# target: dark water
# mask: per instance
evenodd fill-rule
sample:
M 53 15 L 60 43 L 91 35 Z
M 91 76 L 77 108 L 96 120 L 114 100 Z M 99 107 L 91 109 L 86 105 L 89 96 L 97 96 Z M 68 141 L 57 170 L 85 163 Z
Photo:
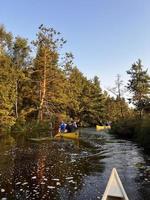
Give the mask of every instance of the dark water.
M 82 200 L 86 199 L 88 200 L 101 199 L 103 193 L 110 174 L 113 167 L 116 167 L 124 186 L 130 200 L 150 200 L 150 157 L 144 153 L 142 148 L 137 146 L 135 143 L 129 141 L 117 139 L 107 133 L 101 132 L 97 132 L 92 128 L 90 129 L 83 129 L 80 131 L 81 139 L 78 141 L 74 141 L 68 140 L 62 141 L 33 142 L 25 140 L 21 138 L 17 141 L 11 137 L 5 139 L 1 139 L 0 144 L 0 199 L 18 199 L 22 200 L 27 199 L 39 199 Z

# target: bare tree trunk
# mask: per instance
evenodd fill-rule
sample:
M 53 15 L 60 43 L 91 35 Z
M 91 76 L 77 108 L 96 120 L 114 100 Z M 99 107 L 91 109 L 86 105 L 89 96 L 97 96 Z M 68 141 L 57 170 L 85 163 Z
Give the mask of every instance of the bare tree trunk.
M 117 88 L 118 98 L 120 102 L 120 109 L 121 117 L 124 118 L 123 109 L 121 103 L 121 88 L 122 82 L 121 77 L 118 73 L 117 75 L 116 86 Z
M 40 106 L 38 119 L 42 121 L 43 119 L 43 107 L 46 94 L 46 50 L 44 53 L 44 62 L 43 77 L 43 83 L 41 83 L 41 94 L 40 97 L 41 95 L 40 102 Z
M 141 114 L 143 113 L 141 108 L 140 113 L 140 118 L 141 120 L 143 115 Z
M 16 79 L 16 99 L 15 106 L 16 118 L 18 118 L 18 81 Z
M 118 73 L 117 76 L 117 78 L 115 82 L 115 87 L 113 88 L 108 89 L 109 91 L 113 93 L 116 97 L 116 99 L 117 99 L 119 103 L 119 107 L 121 118 L 124 118 L 123 108 L 121 103 L 122 97 L 122 93 L 121 95 L 122 91 L 121 88 L 123 84 L 123 80 L 122 82 L 121 77 Z
M 0 55 L 2 55 L 2 48 L 0 44 Z
M 120 109 L 122 118 L 124 118 L 123 109 L 121 104 Z

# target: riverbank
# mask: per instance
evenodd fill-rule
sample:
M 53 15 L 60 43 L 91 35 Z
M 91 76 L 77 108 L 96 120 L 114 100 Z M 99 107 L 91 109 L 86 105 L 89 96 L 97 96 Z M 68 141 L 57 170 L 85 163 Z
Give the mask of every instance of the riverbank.
M 131 118 L 118 121 L 112 124 L 112 129 L 111 127 L 110 133 L 119 136 L 121 138 L 130 139 L 135 141 L 142 146 L 147 150 L 150 151 L 150 118 L 148 117 L 141 119 L 134 119 L 136 118 L 129 119 Z

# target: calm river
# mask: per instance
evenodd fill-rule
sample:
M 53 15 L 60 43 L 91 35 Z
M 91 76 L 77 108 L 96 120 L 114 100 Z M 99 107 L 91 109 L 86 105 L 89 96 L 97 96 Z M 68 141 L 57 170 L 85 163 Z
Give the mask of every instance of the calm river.
M 57 141 L 37 142 L 33 142 L 20 138 L 16 140 L 11 137 L 0 140 L 0 199 L 4 200 L 9 199 L 18 199 L 22 200 L 27 199 L 35 199 L 40 200 L 44 199 L 73 200 L 88 200 L 101 199 L 103 193 L 110 174 L 113 167 L 116 167 L 128 196 L 130 200 L 150 200 L 150 156 L 144 153 L 143 149 L 136 144 L 130 141 L 118 139 L 104 132 L 98 132 L 93 128 L 88 128 L 86 129 L 81 129 L 80 132 L 81 139 L 78 141 L 65 140 Z

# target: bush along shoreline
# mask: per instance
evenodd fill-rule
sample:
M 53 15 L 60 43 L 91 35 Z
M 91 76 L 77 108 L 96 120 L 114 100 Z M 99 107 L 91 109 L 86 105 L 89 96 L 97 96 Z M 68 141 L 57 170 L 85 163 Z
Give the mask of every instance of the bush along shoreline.
M 135 141 L 139 144 L 144 147 L 144 149 L 149 151 L 150 153 L 150 117 L 147 116 L 147 117 L 140 119 L 133 118 L 129 119 L 125 119 L 112 123 L 112 127 L 110 131 L 110 133 L 115 135 L 119 137 L 120 138 L 126 139 L 130 139 Z

